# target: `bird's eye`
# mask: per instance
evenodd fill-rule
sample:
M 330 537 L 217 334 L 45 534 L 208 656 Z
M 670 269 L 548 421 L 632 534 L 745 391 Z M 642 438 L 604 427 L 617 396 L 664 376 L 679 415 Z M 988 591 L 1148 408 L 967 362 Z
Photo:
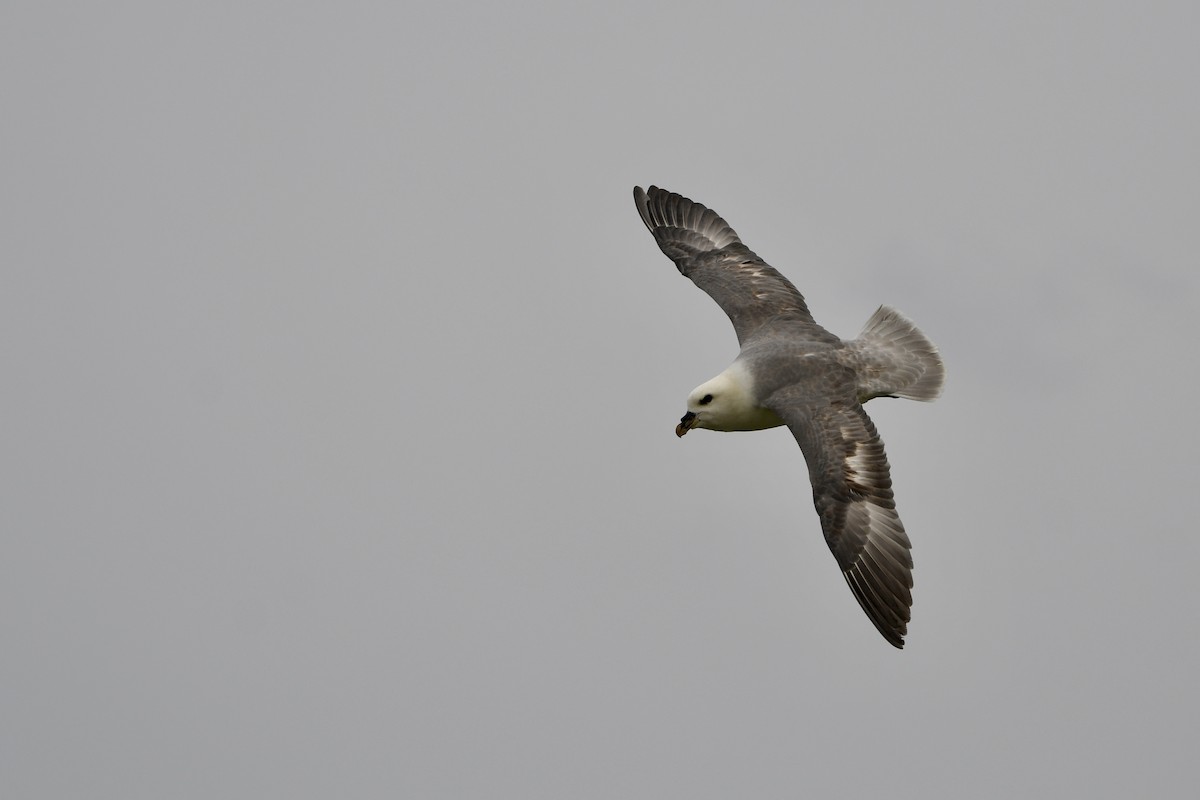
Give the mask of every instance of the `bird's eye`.
M 707 394 L 699 400 L 699 405 L 707 405 L 713 400 L 713 396 L 711 394 Z

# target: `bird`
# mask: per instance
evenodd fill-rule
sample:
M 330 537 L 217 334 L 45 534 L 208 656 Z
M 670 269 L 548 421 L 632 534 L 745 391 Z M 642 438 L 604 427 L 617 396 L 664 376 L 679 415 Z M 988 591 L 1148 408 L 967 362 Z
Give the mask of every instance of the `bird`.
M 938 348 L 907 317 L 887 306 L 879 306 L 856 339 L 843 340 L 816 323 L 803 296 L 788 279 L 749 249 L 725 220 L 704 205 L 652 185 L 648 190 L 633 188 L 637 210 L 663 253 L 728 315 L 741 350 L 728 369 L 690 391 L 686 411 L 674 431 L 681 438 L 691 430 L 752 431 L 787 426 L 806 459 L 816 509 L 824 537 L 855 598 L 884 639 L 897 648 L 903 648 L 912 606 L 912 545 L 896 510 L 888 461 L 879 433 L 862 406 L 871 399 L 882 397 L 932 401 L 942 393 L 946 372 Z

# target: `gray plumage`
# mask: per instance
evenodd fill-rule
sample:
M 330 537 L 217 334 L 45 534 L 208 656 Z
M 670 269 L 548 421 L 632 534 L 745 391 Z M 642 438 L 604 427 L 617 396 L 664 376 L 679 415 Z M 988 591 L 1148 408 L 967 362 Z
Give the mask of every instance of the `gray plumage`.
M 635 187 L 634 198 L 640 215 L 663 252 L 674 261 L 681 273 L 712 297 L 730 318 L 742 349 L 736 361 L 724 372 L 693 390 L 677 432 L 682 437 L 689 429 L 752 430 L 787 425 L 806 458 L 816 508 L 825 538 L 858 602 L 883 636 L 896 647 L 902 647 L 912 604 L 911 544 L 895 508 L 887 459 L 879 435 L 861 405 L 874 397 L 889 396 L 931 401 L 941 393 L 945 371 L 936 347 L 913 324 L 894 310 L 880 306 L 857 339 L 844 342 L 815 322 L 801 293 L 781 274 L 752 252 L 718 214 L 681 196 L 652 186 L 647 192 Z

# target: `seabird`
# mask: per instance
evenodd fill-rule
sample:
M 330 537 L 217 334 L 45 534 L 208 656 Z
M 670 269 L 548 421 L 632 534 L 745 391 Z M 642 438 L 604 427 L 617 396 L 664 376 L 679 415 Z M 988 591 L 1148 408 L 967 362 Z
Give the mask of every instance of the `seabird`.
M 935 345 L 900 313 L 883 305 L 871 316 L 857 340 L 841 340 L 815 322 L 802 295 L 788 280 L 749 249 L 726 222 L 713 211 L 678 194 L 652 186 L 646 192 L 635 186 L 634 198 L 639 213 L 664 254 L 729 316 L 740 344 L 740 354 L 725 371 L 692 390 L 686 411 L 675 431 L 682 438 L 689 430 L 748 431 L 787 425 L 804 455 L 824 536 L 854 596 L 886 641 L 902 649 L 912 606 L 911 544 L 895 508 L 888 464 L 881 439 L 862 405 L 874 397 L 899 397 L 930 402 L 941 394 L 945 368 Z

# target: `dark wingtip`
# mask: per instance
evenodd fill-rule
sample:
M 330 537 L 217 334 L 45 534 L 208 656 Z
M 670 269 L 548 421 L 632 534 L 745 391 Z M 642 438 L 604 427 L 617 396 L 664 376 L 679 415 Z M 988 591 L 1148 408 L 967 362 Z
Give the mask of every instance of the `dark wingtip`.
M 667 241 L 674 239 L 687 244 L 693 251 L 704 252 L 722 248 L 733 243 L 741 243 L 732 227 L 714 211 L 703 205 L 679 194 L 651 185 L 644 191 L 639 187 L 634 187 L 634 198 L 640 214 L 647 227 L 659 240 L 667 255 L 675 259 L 677 255 L 667 249 Z M 676 231 L 670 235 L 668 240 L 662 240 L 660 232 L 665 229 Z
M 634 199 L 639 213 L 644 223 L 651 232 L 655 231 L 655 225 L 649 207 L 649 198 L 647 192 L 643 190 L 640 186 L 635 186 L 633 192 Z M 654 191 L 655 187 L 651 186 L 651 191 Z
M 907 625 L 910 620 L 910 614 L 907 610 L 902 616 L 898 615 L 875 595 L 876 588 L 868 583 L 860 582 L 861 576 L 854 570 L 846 570 L 842 575 L 868 618 L 887 642 L 898 649 L 904 649 L 904 638 L 907 634 Z

